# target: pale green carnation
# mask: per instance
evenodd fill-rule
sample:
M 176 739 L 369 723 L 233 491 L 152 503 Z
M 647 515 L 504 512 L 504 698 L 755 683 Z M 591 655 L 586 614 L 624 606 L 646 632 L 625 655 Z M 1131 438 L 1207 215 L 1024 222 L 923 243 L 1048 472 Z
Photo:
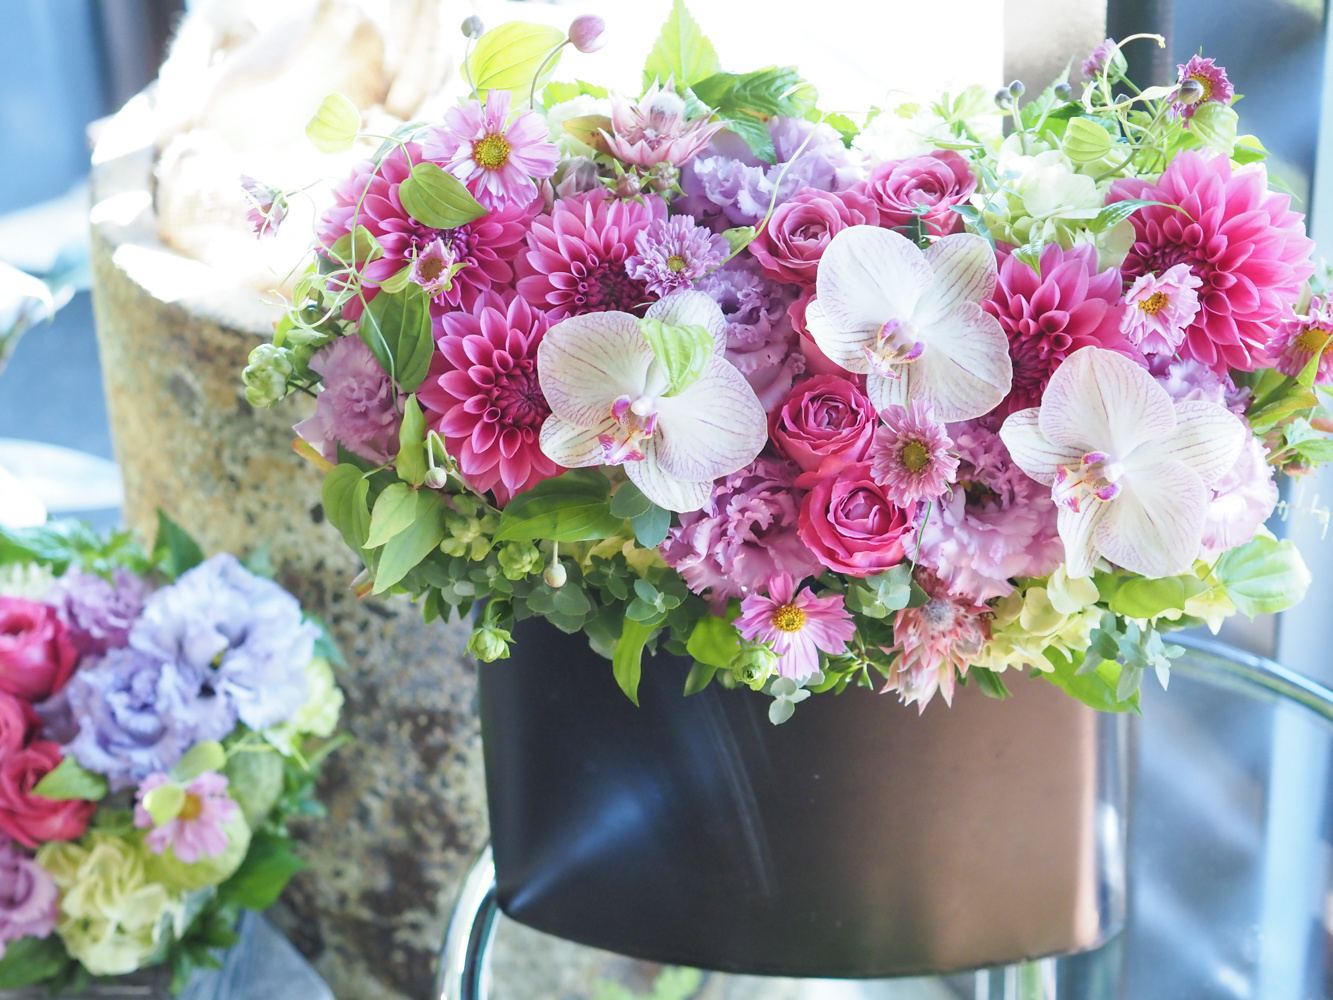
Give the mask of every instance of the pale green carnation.
M 303 740 L 307 735 L 328 738 L 335 732 L 345 699 L 343 693 L 338 686 L 331 666 L 327 659 L 316 656 L 306 666 L 307 699 L 290 720 L 264 731 L 264 738 L 286 756 L 297 753 Z
M 35 564 L 15 564 L 0 566 L 0 597 L 20 598 L 33 601 L 44 601 L 56 578 L 48 568 Z

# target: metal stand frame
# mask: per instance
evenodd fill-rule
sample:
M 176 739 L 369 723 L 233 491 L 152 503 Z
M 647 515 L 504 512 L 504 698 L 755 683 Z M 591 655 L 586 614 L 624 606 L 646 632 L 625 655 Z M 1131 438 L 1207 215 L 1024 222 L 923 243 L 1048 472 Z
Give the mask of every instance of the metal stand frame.
M 490 845 L 483 850 L 465 877 L 452 913 L 441 953 L 436 992 L 439 1000 L 487 1000 L 490 994 L 490 955 L 499 911 L 496 896 L 495 868 Z

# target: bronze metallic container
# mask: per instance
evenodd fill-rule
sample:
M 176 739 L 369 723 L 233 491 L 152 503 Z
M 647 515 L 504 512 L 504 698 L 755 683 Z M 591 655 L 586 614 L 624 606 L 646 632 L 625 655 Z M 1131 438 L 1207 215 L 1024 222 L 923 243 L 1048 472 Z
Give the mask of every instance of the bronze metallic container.
M 619 693 L 608 662 L 591 651 L 582 635 L 569 636 L 538 619 L 519 624 L 512 657 L 481 668 L 481 712 L 499 905 L 514 920 L 576 942 L 656 961 L 734 972 L 820 978 L 871 978 L 949 972 L 1095 948 L 1117 932 L 1124 920 L 1127 719 L 1088 710 L 1044 681 L 1010 677 L 1015 698 L 999 703 L 968 686 L 949 709 L 938 699 L 923 713 L 862 689 L 811 698 L 782 727 L 769 724 L 766 697 L 714 686 L 687 699 L 681 692 L 691 661 L 662 655 L 645 659 L 639 709 Z

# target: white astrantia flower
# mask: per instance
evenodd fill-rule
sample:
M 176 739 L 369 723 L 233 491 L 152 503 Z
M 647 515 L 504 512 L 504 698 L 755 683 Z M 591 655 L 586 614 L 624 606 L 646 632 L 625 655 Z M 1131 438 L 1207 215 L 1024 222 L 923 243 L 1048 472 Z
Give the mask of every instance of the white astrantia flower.
M 1211 487 L 1233 467 L 1245 440 L 1245 425 L 1222 405 L 1203 401 L 1174 401 L 1144 368 L 1120 354 L 1088 346 L 1074 353 L 1053 373 L 1040 405 L 1008 416 L 999 434 L 1017 465 L 1030 477 L 1050 487 L 1058 508 L 1058 529 L 1066 550 L 1066 570 L 1069 578 L 1088 577 L 1098 556 L 1147 578 L 1187 573 L 1199 554 Z
M 1012 369 L 1007 339 L 998 320 L 983 311 L 979 303 L 992 293 L 997 279 L 994 251 L 983 238 L 968 233 L 942 237 L 925 251 L 898 233 L 876 227 L 854 226 L 839 232 L 829 243 L 818 268 L 815 298 L 806 312 L 810 336 L 829 359 L 850 372 L 867 374 L 867 395 L 878 410 L 919 400 L 929 404 L 939 422 L 954 422 L 981 416 L 999 404 L 1011 389 Z
M 704 293 L 682 290 L 651 305 L 644 321 L 624 312 L 590 313 L 567 318 L 547 331 L 537 352 L 540 386 L 552 411 L 541 430 L 541 449 L 554 461 L 569 468 L 618 464 L 650 500 L 667 509 L 683 513 L 701 508 L 710 496 L 713 480 L 748 466 L 768 441 L 766 412 L 742 374 L 723 358 L 726 324 L 718 305 Z

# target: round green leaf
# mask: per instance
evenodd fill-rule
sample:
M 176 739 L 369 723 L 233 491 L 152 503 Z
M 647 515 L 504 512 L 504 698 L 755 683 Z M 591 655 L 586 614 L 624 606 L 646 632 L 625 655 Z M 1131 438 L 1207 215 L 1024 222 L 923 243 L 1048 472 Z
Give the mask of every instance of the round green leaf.
M 565 33 L 555 27 L 511 20 L 482 35 L 466 64 L 466 75 L 482 97 L 491 89 L 505 89 L 526 95 L 541 65 L 550 53 L 565 41 Z M 538 89 L 544 86 L 554 73 L 559 58 L 553 58 L 542 70 L 542 77 L 535 82 Z
M 436 164 L 424 162 L 414 165 L 410 176 L 399 187 L 399 197 L 404 207 L 413 218 L 424 225 L 438 229 L 449 229 L 464 225 L 487 214 L 487 210 L 472 196 L 461 182 Z
M 332 154 L 344 152 L 351 148 L 361 124 L 361 117 L 358 109 L 346 96 L 335 92 L 326 97 L 306 127 L 306 133 L 311 142 L 322 152 Z

